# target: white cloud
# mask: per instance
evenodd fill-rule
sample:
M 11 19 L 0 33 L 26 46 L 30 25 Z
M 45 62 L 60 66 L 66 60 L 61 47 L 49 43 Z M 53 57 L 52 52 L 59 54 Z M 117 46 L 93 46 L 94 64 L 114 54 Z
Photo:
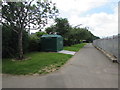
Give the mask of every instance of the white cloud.
M 68 19 L 70 23 L 70 24 L 75 26 L 79 24 L 83 24 L 83 26 L 87 26 L 90 27 L 91 31 L 94 35 L 102 37 L 114 35 L 118 33 L 118 7 L 114 6 L 113 5 L 114 13 L 112 14 L 108 14 L 107 12 L 103 12 L 90 14 L 89 13 L 85 16 L 80 16 L 81 14 L 90 10 L 94 8 L 101 7 L 109 2 L 117 2 L 117 0 L 50 0 L 55 3 L 56 3 L 56 5 L 60 12 L 60 16 L 64 18 L 64 17 L 68 18 Z M 53 20 L 52 22 L 51 20 L 49 25 L 52 25 L 53 24 Z
M 110 1 L 108 0 L 98 0 L 100 1 L 96 0 L 61 0 L 63 1 L 59 0 L 52 0 L 53 2 L 57 4 L 58 9 L 64 11 L 64 12 L 71 11 L 78 11 L 80 13 L 85 12 L 93 8 L 101 6 Z
M 76 15 L 71 16 L 69 19 L 70 23 L 74 25 L 81 24 L 85 25 L 86 26 L 94 28 L 94 30 L 91 30 L 93 34 L 94 34 L 101 37 L 103 36 L 107 36 L 116 35 L 118 32 L 118 14 L 117 9 L 116 7 L 113 14 L 109 14 L 104 12 L 91 14 L 92 15 L 88 15 L 85 17 L 80 17 Z
M 112 6 L 113 5 L 115 4 L 110 5 L 113 7 L 113 9 L 115 9 L 113 14 L 109 14 L 106 12 L 94 13 L 90 15 L 88 14 L 85 16 L 80 17 L 82 16 L 80 16 L 81 14 L 90 10 L 94 8 L 101 7 L 106 4 L 110 2 L 117 2 L 117 0 L 61 0 L 63 1 L 59 0 L 51 0 L 56 3 L 56 5 L 58 8 L 60 12 L 60 16 L 68 18 L 69 21 L 71 25 L 75 25 L 74 26 L 79 24 L 83 24 L 84 26 L 88 26 L 92 28 L 93 29 L 95 30 L 91 30 L 93 34 L 94 34 L 101 37 L 104 36 L 109 36 L 114 35 L 118 33 L 118 11 L 116 6 Z

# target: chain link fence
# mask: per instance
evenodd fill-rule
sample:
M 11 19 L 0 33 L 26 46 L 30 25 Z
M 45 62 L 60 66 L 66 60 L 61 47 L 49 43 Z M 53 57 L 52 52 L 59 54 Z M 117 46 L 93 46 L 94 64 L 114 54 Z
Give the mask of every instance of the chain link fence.
M 120 49 L 120 35 L 116 35 L 118 36 L 106 37 L 108 38 L 98 39 L 93 41 L 93 45 L 100 48 L 104 50 L 110 54 L 111 54 L 117 58 L 120 63 L 120 59 L 119 61 L 120 57 L 120 52 L 119 54 Z

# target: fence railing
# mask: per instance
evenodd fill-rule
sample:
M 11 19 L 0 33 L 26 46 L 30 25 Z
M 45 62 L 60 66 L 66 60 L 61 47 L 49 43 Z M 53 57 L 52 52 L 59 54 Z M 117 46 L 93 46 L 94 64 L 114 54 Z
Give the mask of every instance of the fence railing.
M 93 45 L 102 49 L 116 57 L 118 60 L 119 62 L 120 60 L 119 61 L 120 58 L 120 53 L 118 53 L 120 50 L 120 45 L 119 47 L 120 43 L 120 35 L 116 35 L 118 36 L 106 37 L 108 38 L 98 39 L 93 41 Z

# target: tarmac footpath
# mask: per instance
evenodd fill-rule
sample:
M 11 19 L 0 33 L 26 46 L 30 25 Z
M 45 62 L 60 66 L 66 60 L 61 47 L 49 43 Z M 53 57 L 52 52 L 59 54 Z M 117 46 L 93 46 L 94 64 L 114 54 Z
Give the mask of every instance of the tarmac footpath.
M 111 62 L 105 55 L 98 50 L 90 43 L 91 44 L 88 44 L 73 56 L 61 69 L 55 72 L 46 75 L 40 76 L 42 75 L 36 75 L 32 76 L 28 75 L 24 76 L 25 75 L 16 76 L 18 75 L 3 75 L 2 83 L 2 87 L 5 88 L 118 88 L 118 64 L 116 63 Z

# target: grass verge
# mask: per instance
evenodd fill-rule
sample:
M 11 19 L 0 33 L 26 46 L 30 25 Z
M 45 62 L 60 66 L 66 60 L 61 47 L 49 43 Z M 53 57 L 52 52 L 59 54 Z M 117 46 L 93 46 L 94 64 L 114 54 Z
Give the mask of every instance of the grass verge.
M 2 66 L 2 73 L 11 74 L 23 75 L 28 74 L 33 74 L 37 73 L 40 74 L 44 74 L 55 71 L 55 70 L 59 69 L 62 65 L 66 63 L 66 61 L 70 59 L 73 56 L 71 55 L 63 54 L 59 53 L 55 53 L 41 52 L 34 52 L 26 54 L 27 57 L 31 57 L 30 58 L 29 60 L 19 61 L 13 61 L 10 59 L 3 59 Z
M 75 51 L 76 51 L 76 52 L 80 50 L 80 48 L 81 48 L 85 47 L 83 46 L 87 44 L 86 43 L 80 43 L 82 44 L 77 44 L 70 46 L 68 46 L 64 47 L 64 50 Z

